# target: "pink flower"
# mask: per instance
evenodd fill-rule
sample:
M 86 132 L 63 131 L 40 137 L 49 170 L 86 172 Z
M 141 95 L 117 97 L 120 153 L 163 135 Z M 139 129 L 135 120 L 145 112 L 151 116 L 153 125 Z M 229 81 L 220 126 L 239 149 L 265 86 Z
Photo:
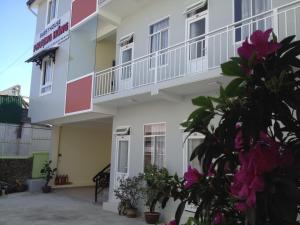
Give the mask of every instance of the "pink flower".
M 238 48 L 238 54 L 242 57 L 248 60 L 250 60 L 253 55 L 255 52 L 255 46 L 249 43 L 248 38 L 246 38 L 246 39 L 242 44 L 242 46 Z
M 236 151 L 237 150 L 239 150 L 243 148 L 243 140 L 242 131 L 240 131 L 242 130 L 238 131 L 238 134 L 237 132 L 234 142 Z
M 293 166 L 295 162 L 295 159 L 293 154 L 291 150 L 286 150 L 281 154 L 280 161 L 280 167 L 289 168 Z
M 245 203 L 239 202 L 241 203 L 236 203 L 235 205 L 235 209 L 240 212 L 246 212 L 247 208 L 247 205 Z
M 198 183 L 199 180 L 202 176 L 198 171 L 197 169 L 193 168 L 190 166 L 188 167 L 188 171 L 184 174 L 184 178 L 185 182 L 184 188 L 187 189 L 189 188 L 196 183 Z
M 240 204 L 235 206 L 237 210 L 243 212 L 250 207 L 254 207 L 256 203 L 256 194 L 263 191 L 265 187 L 264 175 L 271 172 L 277 168 L 281 168 L 292 167 L 294 164 L 294 156 L 290 150 L 283 150 L 278 142 L 275 141 L 271 138 L 264 132 L 260 132 L 260 137 L 258 141 L 247 151 L 240 151 L 239 156 L 240 166 L 234 176 L 233 182 L 231 186 L 231 193 L 238 198 L 245 202 L 240 202 Z M 238 134 L 235 139 L 239 139 Z M 253 140 L 249 141 L 253 143 Z
M 236 123 L 235 128 L 239 131 L 237 132 L 234 142 L 236 151 L 237 150 L 241 150 L 243 147 L 243 137 L 241 128 L 242 124 L 240 123 Z
M 270 34 L 272 33 L 272 29 L 268 29 L 268 30 L 264 32 L 260 30 L 254 31 L 250 38 L 251 44 L 248 39 L 248 38 L 243 42 L 241 47 L 239 48 L 238 49 L 238 54 L 242 57 L 248 61 L 253 59 L 254 60 L 253 64 L 261 63 L 267 56 L 275 52 L 281 47 L 280 43 L 278 43 L 273 40 L 274 41 L 269 41 Z M 251 67 L 250 69 L 248 65 L 241 65 L 241 67 L 245 72 L 248 76 L 251 72 Z
M 281 46 L 280 44 L 273 41 L 269 41 L 270 34 L 272 33 L 272 29 L 268 29 L 268 30 L 264 32 L 260 30 L 256 31 L 251 35 L 250 39 L 255 48 L 257 55 L 257 59 L 259 60 L 267 56 L 268 55 L 273 53 L 277 51 Z
M 177 225 L 176 222 L 176 220 L 173 220 L 168 223 L 165 225 Z
M 217 212 L 214 217 L 214 222 L 213 220 L 214 224 L 218 225 L 216 224 L 222 224 L 224 221 L 224 217 L 222 213 L 221 212 Z

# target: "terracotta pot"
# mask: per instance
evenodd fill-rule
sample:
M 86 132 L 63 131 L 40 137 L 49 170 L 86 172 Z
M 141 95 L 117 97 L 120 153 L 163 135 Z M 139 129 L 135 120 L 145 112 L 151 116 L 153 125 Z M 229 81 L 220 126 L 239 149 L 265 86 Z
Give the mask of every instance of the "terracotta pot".
M 156 212 L 144 212 L 145 217 L 145 221 L 149 224 L 155 224 L 159 221 L 160 213 Z
M 135 208 L 127 208 L 126 211 L 126 216 L 129 218 L 136 218 L 137 216 L 137 209 Z
M 43 193 L 50 193 L 52 190 L 51 186 L 43 186 L 42 189 Z

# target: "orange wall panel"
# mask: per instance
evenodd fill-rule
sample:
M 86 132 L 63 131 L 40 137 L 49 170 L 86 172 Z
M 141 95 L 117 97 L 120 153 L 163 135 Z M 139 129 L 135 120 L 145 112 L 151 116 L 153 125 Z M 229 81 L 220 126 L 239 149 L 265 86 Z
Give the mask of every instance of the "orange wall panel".
M 65 114 L 78 112 L 91 109 L 92 93 L 92 75 L 90 75 L 69 83 L 67 85 L 66 101 L 65 112 Z
M 82 21 L 86 18 L 91 15 L 97 11 L 97 0 L 76 0 L 72 2 L 72 12 L 71 23 L 71 27 L 73 27 Z

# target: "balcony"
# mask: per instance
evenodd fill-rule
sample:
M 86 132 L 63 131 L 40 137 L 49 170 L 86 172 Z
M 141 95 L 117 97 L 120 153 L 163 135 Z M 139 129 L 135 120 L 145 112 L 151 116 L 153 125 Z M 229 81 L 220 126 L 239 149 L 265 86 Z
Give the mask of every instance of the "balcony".
M 94 98 L 100 98 L 104 96 L 112 96 L 126 92 L 127 94 L 135 90 L 142 90 L 146 87 L 158 87 L 165 83 L 164 88 L 168 84 L 175 85 L 173 81 L 178 80 L 177 84 L 187 84 L 193 82 L 209 79 L 210 74 L 209 72 L 219 68 L 221 64 L 237 54 L 237 48 L 241 46 L 241 41 L 250 36 L 251 33 L 256 30 L 265 30 L 271 27 L 280 40 L 289 35 L 296 35 L 296 39 L 299 39 L 300 29 L 297 24 L 300 20 L 300 1 L 296 1 L 244 20 L 210 32 L 159 51 L 144 56 L 122 64 L 95 73 L 94 78 Z

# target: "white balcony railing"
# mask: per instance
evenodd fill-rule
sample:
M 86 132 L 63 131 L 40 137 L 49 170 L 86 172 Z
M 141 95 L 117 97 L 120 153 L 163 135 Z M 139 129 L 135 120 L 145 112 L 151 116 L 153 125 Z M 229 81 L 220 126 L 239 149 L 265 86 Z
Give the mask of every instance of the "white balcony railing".
M 231 57 L 235 56 L 238 48 L 241 44 L 241 40 L 243 40 L 256 30 L 265 30 L 272 27 L 277 36 L 281 39 L 289 35 L 300 35 L 300 27 L 297 26 L 297 21 L 300 21 L 300 1 L 298 0 L 280 7 L 241 21 L 216 30 L 190 40 L 172 46 L 154 53 L 149 54 L 131 61 L 96 73 L 94 79 L 94 97 L 98 97 L 122 92 L 138 88 L 147 85 L 155 85 L 158 83 L 187 76 L 199 76 L 206 71 L 220 67 L 220 64 L 226 61 Z

